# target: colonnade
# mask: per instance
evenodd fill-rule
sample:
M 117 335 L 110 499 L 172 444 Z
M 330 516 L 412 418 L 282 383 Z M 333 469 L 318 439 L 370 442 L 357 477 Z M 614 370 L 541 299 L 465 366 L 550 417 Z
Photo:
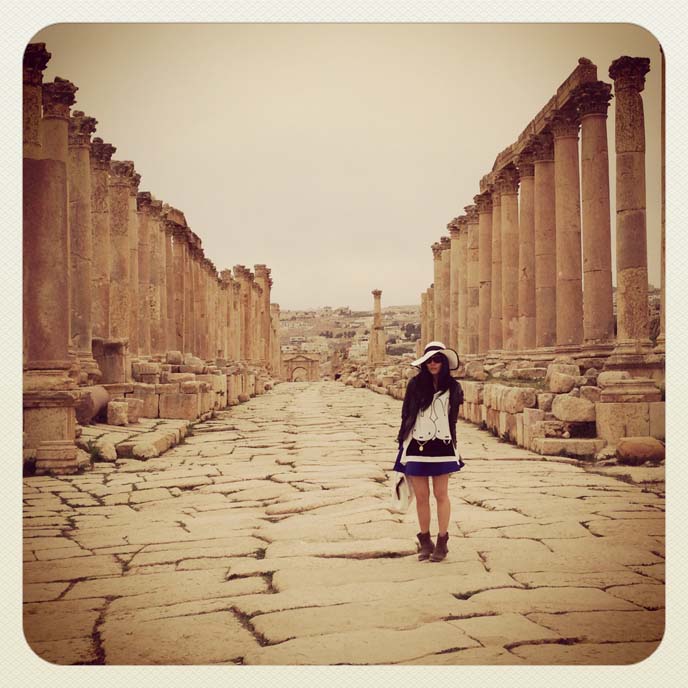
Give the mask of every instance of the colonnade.
M 216 366 L 240 361 L 279 375 L 280 353 L 278 337 L 279 307 L 269 302 L 272 282 L 269 267 L 255 264 L 253 272 L 242 265 L 218 273 L 214 264 L 204 255 L 201 238 L 190 229 L 183 212 L 139 189 L 140 177 L 132 162 L 112 159 L 117 148 L 97 137 L 92 139 L 98 121 L 73 108 L 77 86 L 58 77 L 51 83 L 43 83 L 43 73 L 51 56 L 42 43 L 27 46 L 23 66 L 24 231 L 23 235 L 24 401 L 25 432 L 38 455 L 51 455 L 53 468 L 74 461 L 74 406 L 79 386 L 130 382 L 133 361 L 166 361 L 167 352 L 178 352 Z M 115 366 L 101 353 L 105 350 L 117 352 Z
M 607 367 L 641 366 L 650 353 L 645 203 L 645 147 L 642 93 L 650 59 L 623 56 L 613 61 L 609 69 L 615 97 L 616 211 L 616 334 L 613 307 L 609 165 L 607 112 L 612 93 L 612 85 L 597 79 L 597 67 L 584 57 L 537 116 L 529 123 L 517 141 L 498 155 L 492 170 L 480 180 L 480 190 L 464 213 L 447 224 L 450 235 L 432 244 L 435 283 L 421 295 L 421 341 L 439 339 L 458 351 L 461 358 L 550 358 L 562 354 L 606 361 Z M 664 352 L 664 295 L 662 290 L 662 313 L 658 352 Z

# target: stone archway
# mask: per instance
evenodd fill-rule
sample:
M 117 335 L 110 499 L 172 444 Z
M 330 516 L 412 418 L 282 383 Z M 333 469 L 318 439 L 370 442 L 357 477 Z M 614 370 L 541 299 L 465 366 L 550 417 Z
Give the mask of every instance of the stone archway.
M 303 367 L 297 367 L 292 370 L 292 374 L 291 381 L 296 382 L 301 382 L 308 381 L 308 371 Z

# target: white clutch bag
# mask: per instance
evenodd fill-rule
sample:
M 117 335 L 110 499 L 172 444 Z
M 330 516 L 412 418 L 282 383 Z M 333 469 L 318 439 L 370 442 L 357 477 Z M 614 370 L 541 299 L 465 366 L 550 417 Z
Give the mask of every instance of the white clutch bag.
M 393 474 L 391 488 L 391 498 L 392 506 L 395 511 L 403 513 L 407 512 L 414 499 L 414 493 L 410 482 L 404 474 L 394 471 Z

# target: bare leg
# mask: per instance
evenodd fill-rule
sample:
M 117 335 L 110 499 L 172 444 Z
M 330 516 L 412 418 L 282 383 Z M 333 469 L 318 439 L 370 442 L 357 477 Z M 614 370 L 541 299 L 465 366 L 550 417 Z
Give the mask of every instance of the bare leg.
M 429 478 L 421 476 L 408 476 L 415 494 L 416 507 L 420 531 L 424 533 L 429 532 L 430 526 L 430 512 L 429 489 Z
M 437 507 L 439 534 L 443 535 L 447 532 L 451 513 L 451 505 L 448 493 L 448 483 L 450 474 L 433 476 L 433 492 L 437 503 Z

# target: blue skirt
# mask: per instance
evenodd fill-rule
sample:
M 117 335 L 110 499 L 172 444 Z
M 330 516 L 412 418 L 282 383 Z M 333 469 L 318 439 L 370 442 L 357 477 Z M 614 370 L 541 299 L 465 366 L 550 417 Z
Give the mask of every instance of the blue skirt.
M 453 454 L 453 447 L 449 445 L 451 452 L 446 461 L 438 461 L 434 462 L 422 461 L 416 461 L 413 454 L 409 455 L 407 450 L 405 465 L 401 463 L 401 458 L 403 451 L 403 445 L 401 443 L 393 469 L 395 471 L 403 473 L 408 476 L 418 476 L 425 477 L 441 475 L 459 471 L 465 466 L 464 462 Z M 428 442 L 428 452 L 425 456 L 437 455 Z M 416 442 L 413 439 L 408 448 L 413 451 L 412 445 Z M 440 456 L 446 455 L 444 450 Z

